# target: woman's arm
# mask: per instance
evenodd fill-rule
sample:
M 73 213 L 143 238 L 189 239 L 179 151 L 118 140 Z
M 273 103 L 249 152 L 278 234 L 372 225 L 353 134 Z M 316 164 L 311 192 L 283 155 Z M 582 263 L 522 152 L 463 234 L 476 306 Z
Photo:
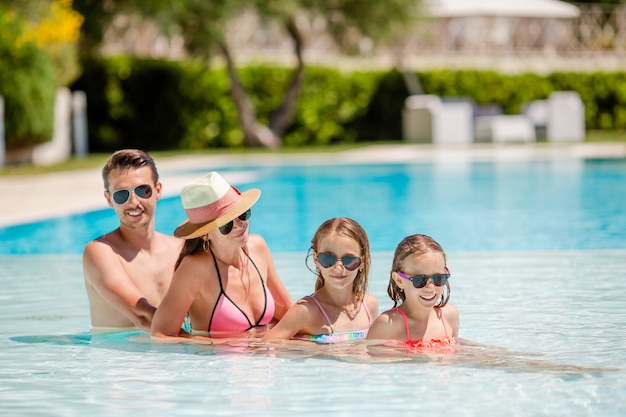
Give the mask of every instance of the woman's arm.
M 179 335 L 182 323 L 199 290 L 201 281 L 206 278 L 203 272 L 203 266 L 198 257 L 192 256 L 187 256 L 181 263 L 175 273 L 168 291 L 161 303 L 158 307 L 154 315 L 151 328 L 151 335 L 159 338 L 176 337 Z

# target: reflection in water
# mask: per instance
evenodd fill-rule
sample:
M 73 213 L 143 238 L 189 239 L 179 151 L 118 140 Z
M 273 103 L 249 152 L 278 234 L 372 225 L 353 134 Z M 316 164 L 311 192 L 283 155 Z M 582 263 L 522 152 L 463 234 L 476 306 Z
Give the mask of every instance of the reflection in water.
M 146 332 L 125 332 L 120 333 L 92 334 L 88 333 L 57 335 L 16 336 L 9 339 L 15 342 L 33 344 L 50 344 L 64 346 L 81 346 L 88 345 L 94 348 L 116 350 L 127 352 L 170 353 L 196 355 L 221 355 L 225 356 L 232 355 L 252 355 L 299 361 L 316 359 L 368 364 L 387 364 L 400 362 L 421 363 L 434 363 L 438 365 L 463 366 L 474 368 L 486 368 L 520 372 L 548 372 L 578 376 L 620 371 L 613 367 L 588 367 L 571 364 L 562 364 L 541 359 L 539 354 L 512 351 L 499 347 L 482 345 L 462 340 L 452 347 L 419 349 L 388 344 L 372 341 L 357 341 L 334 344 L 317 344 L 313 342 L 290 340 L 268 344 L 261 343 L 259 339 L 216 339 L 200 342 L 191 340 L 183 342 L 167 342 L 152 339 Z

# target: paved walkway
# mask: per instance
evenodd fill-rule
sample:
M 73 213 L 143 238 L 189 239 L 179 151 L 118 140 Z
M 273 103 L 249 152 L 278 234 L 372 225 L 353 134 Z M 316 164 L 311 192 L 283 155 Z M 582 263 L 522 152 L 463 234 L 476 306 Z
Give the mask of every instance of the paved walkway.
M 626 158 L 626 143 L 581 143 L 577 144 L 527 144 L 513 145 L 481 144 L 450 146 L 420 145 L 407 144 L 397 145 L 375 145 L 348 151 L 329 153 L 198 156 L 170 157 L 156 160 L 165 196 L 178 195 L 182 186 L 202 173 L 228 166 L 268 165 L 277 164 L 314 164 L 379 163 L 383 162 L 400 163 L 424 161 L 440 162 L 497 160 L 517 160 L 529 158 Z M 99 169 L 86 170 L 27 176 L 10 176 L 0 177 L 0 227 L 40 220 L 47 218 L 105 208 L 106 202 L 103 196 L 103 186 Z M 240 178 L 229 171 L 223 174 L 231 182 L 236 184 Z

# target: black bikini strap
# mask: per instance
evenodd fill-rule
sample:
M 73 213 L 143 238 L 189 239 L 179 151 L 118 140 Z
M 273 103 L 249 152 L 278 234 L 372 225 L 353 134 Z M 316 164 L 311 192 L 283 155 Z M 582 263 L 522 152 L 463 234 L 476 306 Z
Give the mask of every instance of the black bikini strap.
M 210 334 L 212 323 L 213 318 L 218 306 L 219 302 L 219 300 L 222 294 L 226 295 L 223 289 L 219 269 L 216 258 L 212 250 L 209 245 L 209 250 L 213 258 L 216 271 L 217 274 L 220 287 L 220 295 L 219 295 L 211 313 L 211 314 L 207 330 Z
M 258 274 L 263 288 L 264 298 L 264 308 L 261 315 L 259 319 L 257 320 L 256 325 L 258 325 L 261 320 L 263 320 L 264 317 L 267 310 L 267 290 L 265 284 L 265 283 L 259 270 L 255 263 L 249 255 L 244 249 L 242 246 L 242 250 L 246 255 L 254 267 Z
M 214 264 L 218 278 L 219 283 L 220 287 L 220 293 L 224 293 L 223 287 L 221 279 L 221 276 L 218 265 L 217 260 L 209 244 L 209 251 L 210 251 L 213 258 Z

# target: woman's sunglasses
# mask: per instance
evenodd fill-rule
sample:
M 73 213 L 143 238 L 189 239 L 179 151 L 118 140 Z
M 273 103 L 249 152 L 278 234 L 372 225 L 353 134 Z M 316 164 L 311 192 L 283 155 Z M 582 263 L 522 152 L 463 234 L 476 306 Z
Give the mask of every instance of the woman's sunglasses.
M 231 221 L 226 224 L 222 226 L 221 225 L 218 229 L 222 235 L 228 235 L 232 230 L 234 225 L 234 221 Z M 247 221 L 251 216 L 251 209 L 248 209 L 247 211 L 242 214 L 238 216 L 238 219 L 242 221 Z
M 324 268 L 329 268 L 335 265 L 338 259 L 334 254 L 326 252 L 322 252 L 317 254 L 317 259 L 320 265 Z M 362 261 L 360 257 L 354 256 L 343 256 L 341 259 L 341 263 L 346 270 L 350 271 L 354 271 L 360 266 Z
M 152 195 L 152 186 L 145 184 L 134 187 L 133 189 L 123 188 L 119 189 L 113 192 L 111 196 L 114 203 L 118 205 L 123 205 L 127 203 L 131 195 L 131 191 L 138 197 L 144 199 L 149 199 Z
M 448 268 L 446 266 L 447 273 L 442 274 L 426 275 L 421 275 L 409 276 L 401 272 L 397 271 L 398 275 L 403 278 L 411 281 L 415 288 L 422 288 L 427 285 L 429 279 L 432 279 L 433 284 L 439 287 L 445 285 L 450 276 Z

